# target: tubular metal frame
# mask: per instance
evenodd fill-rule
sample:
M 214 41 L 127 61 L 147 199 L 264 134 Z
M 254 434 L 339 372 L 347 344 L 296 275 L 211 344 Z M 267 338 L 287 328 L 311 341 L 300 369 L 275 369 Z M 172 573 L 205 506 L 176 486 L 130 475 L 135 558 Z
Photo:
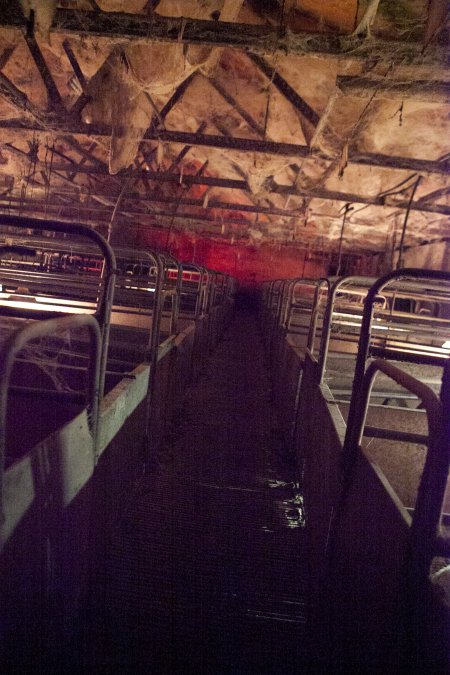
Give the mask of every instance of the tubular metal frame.
M 431 562 L 434 556 L 450 556 L 450 541 L 441 534 L 441 523 L 442 507 L 447 485 L 450 466 L 450 437 L 448 433 L 448 422 L 450 398 L 450 362 L 447 363 L 440 398 L 426 385 L 389 362 L 377 358 L 368 367 L 363 376 L 354 410 L 354 422 L 344 444 L 342 459 L 343 464 L 342 491 L 339 498 L 334 529 L 344 504 L 351 479 L 357 452 L 362 440 L 371 391 L 376 375 L 382 373 L 419 398 L 426 412 L 428 424 L 428 436 L 425 440 L 427 451 L 410 528 L 407 572 L 409 602 L 415 604 L 414 598 L 422 599 L 427 587 Z M 384 437 L 396 438 L 395 431 L 390 435 L 387 429 Z M 413 610 L 413 616 L 421 608 L 416 606 Z
M 347 293 L 351 294 L 355 292 L 351 285 L 358 287 L 367 285 L 367 290 L 376 280 L 368 277 L 352 276 L 346 276 L 334 280 L 329 289 L 328 298 L 323 320 L 322 333 L 319 354 L 319 360 L 318 371 L 319 383 L 323 383 L 331 336 L 331 328 L 333 320 L 333 315 L 337 296 L 339 292 Z
M 49 231 L 85 237 L 93 241 L 102 252 L 104 261 L 103 274 L 103 282 L 100 286 L 100 294 L 98 298 L 96 310 L 94 314 L 99 324 L 102 336 L 102 348 L 100 374 L 100 397 L 103 396 L 105 380 L 107 355 L 109 341 L 110 319 L 113 301 L 116 272 L 116 261 L 114 251 L 106 240 L 96 231 L 80 223 L 67 223 L 54 220 L 43 220 L 0 214 L 0 225 L 22 229 L 33 229 L 43 231 Z
M 49 336 L 59 332 L 82 328 L 87 328 L 90 336 L 90 359 L 87 371 L 88 375 L 87 400 L 88 418 L 94 445 L 94 456 L 96 456 L 96 446 L 100 392 L 101 360 L 102 350 L 101 331 L 97 320 L 93 315 L 78 315 L 66 316 L 40 321 L 34 321 L 10 333 L 0 349 L 0 522 L 4 522 L 3 499 L 3 477 L 5 458 L 6 436 L 7 404 L 10 378 L 16 357 L 22 348 L 31 340 Z
M 365 299 L 355 368 L 352 395 L 349 408 L 346 440 L 352 438 L 355 432 L 351 429 L 366 367 L 367 361 L 371 354 L 370 344 L 375 303 L 378 297 L 390 282 L 406 279 L 418 279 L 436 281 L 444 281 L 450 284 L 450 273 L 438 271 L 412 268 L 406 268 L 391 272 L 376 280 L 369 290 Z M 374 352 L 377 357 L 384 356 L 398 360 L 402 360 L 401 351 L 397 352 L 391 349 L 385 350 L 377 348 Z M 416 363 L 429 362 L 425 359 L 413 358 L 409 354 L 406 360 Z M 446 359 L 441 358 L 439 363 L 444 364 Z

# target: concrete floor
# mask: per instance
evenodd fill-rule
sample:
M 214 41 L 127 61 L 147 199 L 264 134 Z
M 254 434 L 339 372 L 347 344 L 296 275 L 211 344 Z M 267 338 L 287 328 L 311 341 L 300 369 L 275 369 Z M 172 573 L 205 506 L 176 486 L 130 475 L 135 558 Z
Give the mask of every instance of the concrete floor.
M 271 399 L 271 384 L 256 317 L 248 307 L 238 307 L 234 318 L 214 353 L 206 361 L 195 383 L 188 388 L 169 435 L 146 476 L 137 482 L 121 519 L 112 534 L 110 547 L 94 591 L 89 660 L 91 673 L 125 672 L 129 673 L 239 675 L 271 673 L 282 675 L 311 672 L 306 663 L 306 536 L 302 497 L 295 465 L 281 433 Z

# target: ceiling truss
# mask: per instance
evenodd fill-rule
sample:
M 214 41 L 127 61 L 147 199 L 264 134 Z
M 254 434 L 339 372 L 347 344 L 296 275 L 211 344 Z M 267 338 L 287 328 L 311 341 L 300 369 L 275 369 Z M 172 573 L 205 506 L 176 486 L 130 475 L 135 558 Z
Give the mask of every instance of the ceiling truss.
M 338 158 L 307 145 L 274 141 L 266 137 L 266 130 L 237 100 L 218 79 L 210 78 L 210 85 L 238 114 L 257 138 L 234 136 L 218 124 L 221 135 L 206 133 L 207 123 L 203 121 L 195 132 L 164 128 L 166 118 L 200 74 L 194 72 L 180 84 L 165 105 L 154 115 L 141 143 L 140 150 L 143 160 L 136 160 L 134 168 L 115 176 L 110 176 L 107 164 L 95 155 L 98 140 L 112 135 L 110 126 L 82 123 L 81 112 L 89 101 L 86 91 L 88 82 L 78 62 L 71 42 L 82 36 L 109 38 L 112 49 L 135 40 L 174 42 L 231 47 L 246 51 L 249 59 L 314 130 L 321 124 L 321 116 L 267 60 L 265 54 L 281 50 L 285 53 L 336 58 L 369 59 L 374 52 L 381 58 L 412 63 L 418 59 L 427 64 L 442 64 L 443 46 L 432 46 L 422 55 L 420 45 L 412 42 L 393 42 L 376 38 L 372 42 L 358 37 L 322 33 L 280 33 L 280 29 L 266 26 L 195 20 L 166 19 L 150 12 L 147 16 L 100 12 L 92 0 L 92 13 L 58 9 L 51 32 L 64 35 L 64 50 L 82 92 L 70 109 L 65 106 L 54 77 L 31 27 L 10 2 L 0 8 L 0 25 L 19 31 L 37 68 L 47 93 L 48 106 L 45 111 L 32 103 L 24 92 L 2 72 L 13 52 L 6 50 L 0 57 L 0 95 L 20 116 L 0 119 L 0 130 L 22 133 L 39 138 L 49 133 L 70 147 L 72 156 L 53 146 L 50 151 L 63 162 L 53 162 L 50 167 L 35 159 L 34 173 L 27 178 L 36 186 L 45 189 L 44 171 L 73 189 L 65 194 L 55 187 L 51 199 L 17 199 L 10 194 L 2 195 L 3 209 L 53 212 L 75 209 L 82 213 L 108 218 L 115 206 L 125 179 L 131 187 L 141 180 L 145 193 L 129 190 L 123 194 L 124 205 L 119 210 L 123 217 L 150 216 L 164 223 L 166 218 L 195 220 L 212 225 L 245 225 L 249 214 L 290 219 L 303 218 L 306 206 L 312 200 L 352 203 L 449 216 L 448 187 L 439 188 L 411 202 L 405 195 L 369 195 L 317 187 L 309 189 L 291 185 L 279 185 L 271 176 L 264 183 L 264 201 L 255 201 L 247 180 L 204 175 L 207 163 L 194 174 L 185 174 L 179 167 L 192 147 L 210 148 L 239 153 L 260 153 L 305 162 L 313 162 L 318 159 L 332 167 Z M 408 83 L 371 77 L 338 76 L 336 83 L 338 93 L 355 97 L 368 97 L 374 90 L 379 97 L 413 97 L 417 100 L 449 104 L 447 82 L 418 80 L 413 87 Z M 348 151 L 348 164 L 445 177 L 450 169 L 448 156 L 438 160 L 357 151 L 351 145 Z M 167 171 L 156 171 L 151 168 L 156 143 L 182 145 Z M 230 190 L 242 195 L 239 201 L 186 196 L 192 186 Z M 25 159 L 31 155 L 13 142 L 3 143 L 6 150 Z M 86 205 L 76 200 L 80 194 L 86 194 L 102 206 Z M 270 196 L 286 196 L 285 208 L 280 208 L 270 202 Z M 163 194 L 154 188 L 168 183 L 174 185 L 172 195 Z M 91 188 L 76 183 L 76 178 L 89 175 Z M 174 207 L 170 212 L 155 208 L 154 204 L 168 204 Z M 219 212 L 242 212 L 243 217 L 229 218 Z M 296 208 L 289 208 L 290 197 L 299 199 Z M 179 206 L 193 208 L 197 211 L 179 211 Z

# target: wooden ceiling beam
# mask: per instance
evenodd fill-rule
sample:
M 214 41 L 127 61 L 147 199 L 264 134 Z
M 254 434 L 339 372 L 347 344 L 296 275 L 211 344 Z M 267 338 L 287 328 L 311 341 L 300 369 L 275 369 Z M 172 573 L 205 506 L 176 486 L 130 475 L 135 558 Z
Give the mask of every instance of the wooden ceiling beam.
M 69 177 L 60 172 L 65 172 L 69 173 L 69 167 L 63 167 L 59 170 L 55 169 L 52 166 L 50 172 L 64 182 L 72 186 L 77 186 L 73 182 L 73 180 Z M 28 153 L 12 145 L 13 144 L 6 143 L 4 146 L 8 151 L 25 160 L 30 161 Z M 48 168 L 42 162 L 36 161 L 36 167 L 37 169 L 46 171 Z M 56 154 L 57 152 L 53 147 L 47 146 L 48 150 Z M 76 166 L 75 162 L 73 166 Z
M 231 107 L 233 107 L 255 133 L 262 137 L 265 136 L 264 128 L 256 122 L 253 118 L 226 90 L 216 78 L 205 78 Z
M 111 215 L 112 201 L 111 207 L 82 204 L 70 204 L 65 207 L 58 203 L 53 202 L 49 200 L 19 199 L 15 201 L 11 200 L 6 197 L 0 196 L 0 211 L 2 202 L 4 202 L 4 207 L 10 210 L 31 211 L 38 213 L 44 213 L 45 209 L 47 214 L 49 208 L 61 209 L 65 208 L 82 213 L 93 213 L 96 219 L 100 215 L 105 215 L 105 222 L 108 221 Z M 196 221 L 209 224 L 213 227 L 220 228 L 221 224 L 228 225 L 251 226 L 253 221 L 242 219 L 225 219 L 215 220 L 210 218 L 204 214 L 194 214 L 186 212 L 160 211 L 135 212 L 125 208 L 119 208 L 119 214 L 134 219 L 147 217 L 158 218 L 171 218 L 180 219 L 191 222 Z
M 193 214 L 188 212 L 174 211 L 173 210 L 165 211 L 158 210 L 145 213 L 144 212 L 137 214 L 126 209 L 123 211 L 129 214 L 133 213 L 135 220 L 137 215 L 140 217 L 165 218 L 174 219 L 181 219 L 188 222 L 199 222 L 206 223 L 213 227 L 219 228 L 224 225 L 252 226 L 253 222 L 245 219 L 212 219 L 205 214 Z
M 445 46 L 430 45 L 422 55 L 422 45 L 416 41 L 405 41 L 385 40 L 372 35 L 371 39 L 362 39 L 357 36 L 301 32 L 295 33 L 283 32 L 277 27 L 193 19 L 164 17 L 153 14 L 147 16 L 140 14 L 124 14 L 111 12 L 81 11 L 58 8 L 50 32 L 67 35 L 88 36 L 108 38 L 119 45 L 134 40 L 177 42 L 225 47 L 232 47 L 246 51 L 252 50 L 261 53 L 273 53 L 279 50 L 284 54 L 329 56 L 335 58 L 372 59 L 375 55 L 380 59 L 396 62 L 412 62 L 442 64 L 445 57 Z M 0 5 L 0 25 L 26 31 L 27 21 L 14 3 L 8 2 Z
M 264 74 L 273 84 L 278 90 L 309 123 L 316 127 L 320 121 L 320 117 L 317 113 L 291 86 L 287 81 L 260 56 L 249 53 L 248 55 L 251 60 Z
M 206 210 L 211 209 L 237 211 L 251 213 L 255 213 L 267 215 L 275 215 L 288 218 L 293 217 L 297 217 L 303 214 L 303 210 L 297 209 L 284 209 L 273 207 L 266 207 L 250 204 L 241 204 L 233 202 L 226 202 L 210 199 L 205 207 L 202 199 L 185 198 L 177 199 L 171 197 L 157 196 L 148 196 L 144 200 L 156 203 L 178 203 L 183 206 L 195 206 Z M 125 198 L 132 200 L 136 198 L 130 195 Z
M 169 171 L 157 171 L 140 169 L 137 171 L 144 175 L 150 180 L 154 180 L 160 182 L 167 182 L 179 184 L 192 185 L 196 184 L 209 186 L 235 189 L 249 191 L 248 183 L 244 180 L 226 179 L 217 177 L 207 176 L 198 176 L 187 174 L 173 173 Z M 109 179 L 114 178 L 120 182 L 127 174 L 126 170 L 115 176 L 110 175 L 106 166 L 104 167 L 99 166 L 89 167 L 85 166 L 80 168 L 79 173 L 92 173 L 93 175 L 109 177 Z M 57 171 L 66 171 L 70 168 L 61 164 L 55 165 Z M 70 161 L 75 164 L 74 160 Z
M 5 196 L 0 196 L 0 212 L 7 211 L 6 216 L 13 211 L 34 213 L 40 215 L 46 207 L 47 211 L 55 208 L 59 220 L 73 220 L 75 211 L 79 220 L 90 223 L 94 220 L 96 225 L 107 226 L 111 213 L 110 209 L 94 206 L 73 204 L 64 205 L 43 200 L 23 199 L 17 198 L 12 200 Z M 219 229 L 222 225 L 229 225 L 247 228 L 252 227 L 255 223 L 241 220 L 237 221 L 225 220 L 215 221 L 205 218 L 192 217 L 191 214 L 155 213 L 136 213 L 121 209 L 120 214 L 122 218 L 131 221 L 127 225 L 134 229 L 161 228 L 168 227 L 161 221 L 147 224 L 136 219 L 137 215 L 147 218 L 154 218 L 160 216 L 164 218 L 180 218 L 194 225 L 196 220 L 204 226 L 210 225 L 208 232 L 214 236 L 222 236 Z M 319 250 L 322 254 L 325 244 L 328 250 L 333 251 L 334 240 L 324 239 L 324 235 L 317 235 L 317 231 L 307 229 L 306 232 L 323 241 Z M 362 246 L 358 246 L 358 253 L 355 252 L 355 246 L 353 241 L 348 255 L 358 255 L 362 253 L 373 255 L 382 251 L 382 247 L 375 251 Z M 419 242 L 405 246 L 405 250 L 426 244 L 449 240 L 444 237 L 436 240 Z M 285 242 L 289 245 L 310 245 L 310 239 L 306 238 L 301 241 L 297 235 L 294 241 Z M 93 216 L 89 217 L 81 215 L 92 212 Z M 234 231 L 232 236 L 239 237 L 239 233 Z M 314 254 L 315 248 L 311 247 L 309 253 Z M 245 229 L 241 234 L 246 238 Z M 69 212 L 64 216 L 64 210 Z
M 348 203 L 356 203 L 393 208 L 404 209 L 408 207 L 408 200 L 404 201 L 389 199 L 389 195 L 373 196 L 362 196 L 357 194 L 330 190 L 323 188 L 311 189 L 309 190 L 295 187 L 271 184 L 269 182 L 268 189 L 273 190 L 280 194 L 304 195 L 310 199 L 320 199 L 340 201 Z M 433 213 L 438 213 L 444 215 L 450 215 L 450 206 L 435 204 L 422 203 L 415 201 L 410 204 L 409 210 Z
M 447 196 L 450 192 L 450 186 L 446 186 L 446 187 L 436 190 L 421 197 L 417 200 L 417 204 L 423 205 L 427 203 L 427 204 L 431 201 L 436 200 L 444 196 Z
M 316 149 L 311 149 L 306 145 L 278 142 L 266 140 L 242 138 L 221 135 L 201 134 L 189 132 L 164 130 L 155 131 L 150 128 L 146 133 L 142 143 L 149 141 L 160 141 L 185 145 L 209 147 L 246 152 L 262 153 L 308 159 L 320 158 L 327 161 L 335 160 Z M 391 156 L 378 153 L 369 153 L 353 152 L 350 148 L 348 163 L 369 166 L 427 173 L 448 174 L 450 162 L 420 159 L 411 157 Z M 48 131 L 89 136 L 111 136 L 111 130 L 108 126 L 94 125 L 87 125 L 67 117 L 59 119 L 49 118 L 46 124 Z M 21 130 L 42 131 L 42 125 L 27 119 L 0 119 L 0 128 Z
M 65 107 L 63 101 L 49 69 L 34 35 L 27 32 L 24 37 L 33 60 L 40 74 L 45 87 L 47 91 L 49 108 L 57 112 L 65 111 Z
M 312 191 L 293 191 L 287 194 L 305 197 L 309 199 L 320 199 L 358 204 L 366 204 L 374 206 L 384 206 L 390 208 L 397 208 L 404 209 L 409 205 L 406 201 L 390 203 L 382 198 L 374 197 L 365 198 L 345 192 L 335 192 L 328 190 L 321 190 L 320 194 Z M 222 209 L 233 211 L 243 211 L 288 217 L 297 216 L 301 213 L 300 209 L 281 209 L 273 206 L 269 207 L 231 202 L 224 202 L 217 200 L 209 200 L 207 207 L 203 207 L 203 199 L 182 199 L 179 203 L 203 208 Z M 446 216 L 450 215 L 450 207 L 443 204 L 429 204 L 416 202 L 412 202 L 411 211 L 421 211 L 425 213 L 439 213 Z M 173 197 L 150 196 L 142 199 L 149 201 L 171 203 L 179 201 Z M 273 192 L 280 194 L 286 194 L 283 189 L 284 185 L 274 186 Z M 136 195 L 128 195 L 130 199 L 136 199 Z
M 406 208 L 406 202 L 389 200 L 389 195 L 383 196 L 365 196 L 352 193 L 330 190 L 324 188 L 306 189 L 276 184 L 272 179 L 266 182 L 265 189 L 271 193 L 304 197 L 310 199 L 320 199 L 364 204 L 397 208 Z M 141 175 L 150 181 L 165 182 L 180 184 L 180 180 L 185 186 L 198 185 L 228 189 L 241 190 L 248 193 L 250 192 L 249 186 L 245 180 L 227 179 L 209 176 L 182 175 L 177 173 L 149 171 L 141 171 Z M 450 206 L 430 203 L 426 200 L 418 200 L 411 203 L 411 210 L 446 215 L 450 215 Z M 98 167 L 94 168 L 83 166 L 79 166 L 78 172 L 109 176 L 105 168 Z M 54 170 L 59 172 L 69 170 L 63 165 L 54 165 Z M 118 177 L 114 177 L 117 181 L 121 182 Z M 437 197 L 442 195 L 439 190 Z
M 77 59 L 68 40 L 67 39 L 63 41 L 62 45 L 71 65 L 72 69 L 80 84 L 82 90 L 85 91 L 87 86 L 87 82 L 82 71 L 80 67 Z
M 275 215 L 288 218 L 297 217 L 303 213 L 302 207 L 298 209 L 286 209 L 278 208 L 273 206 L 267 207 L 250 204 L 241 204 L 233 202 L 227 202 L 211 199 L 205 206 L 203 199 L 186 198 L 179 198 L 160 195 L 143 195 L 139 193 L 128 193 L 124 198 L 124 202 L 149 203 L 147 202 L 155 203 L 178 204 L 185 206 L 193 206 L 205 209 L 212 209 L 236 211 L 251 213 L 257 213 L 267 215 Z M 110 201 L 115 198 L 110 195 L 90 192 L 89 197 L 94 199 L 103 200 L 107 199 Z M 67 192 L 62 193 L 58 191 L 53 190 L 51 194 L 55 198 L 63 195 L 67 196 Z M 76 194 L 72 191 L 71 196 L 76 198 Z M 136 211 L 137 215 L 140 212 Z
M 185 145 L 178 154 L 176 158 L 172 162 L 168 169 L 168 172 L 172 172 L 176 167 L 184 158 L 192 147 L 191 145 Z M 197 133 L 202 133 L 206 128 L 207 124 L 204 120 L 197 129 Z
M 273 184 L 268 188 L 271 192 L 312 199 L 316 198 L 325 200 L 359 203 L 376 206 L 382 206 L 390 208 L 406 208 L 408 202 L 390 202 L 384 197 L 363 197 L 355 194 L 332 191 L 324 189 L 314 191 L 290 189 L 283 186 Z M 247 205 L 210 200 L 207 208 L 225 209 L 269 214 L 290 217 L 299 215 L 299 210 L 280 209 L 275 207 L 260 207 L 256 205 Z M 444 205 L 421 203 L 417 201 L 411 204 L 410 210 L 446 215 L 450 215 L 450 206 Z M 179 201 L 175 198 L 167 197 L 155 197 L 151 196 L 149 200 L 169 203 Z M 181 204 L 203 207 L 203 200 L 181 200 Z M 136 199 L 136 196 L 129 195 L 129 199 Z
M 17 110 L 32 116 L 32 117 L 42 130 L 48 122 L 48 115 L 35 106 L 28 98 L 26 94 L 16 87 L 4 74 L 0 72 L 0 96 Z
M 448 82 L 433 80 L 398 81 L 387 78 L 377 78 L 346 76 L 338 76 L 336 80 L 337 87 L 345 94 L 353 97 L 364 98 L 369 98 L 376 90 L 376 97 L 394 100 L 413 99 L 419 101 L 442 103 L 448 105 L 450 102 L 450 87 Z
M 183 81 L 177 87 L 172 95 L 163 107 L 160 112 L 160 116 L 163 121 L 169 113 L 176 104 L 184 95 L 189 86 L 197 73 L 193 72 Z M 155 118 L 155 126 L 157 126 L 158 119 Z
M 9 60 L 14 52 L 16 48 L 17 44 L 15 44 L 11 46 L 5 47 L 0 55 L 0 70 L 2 70 L 7 64 Z

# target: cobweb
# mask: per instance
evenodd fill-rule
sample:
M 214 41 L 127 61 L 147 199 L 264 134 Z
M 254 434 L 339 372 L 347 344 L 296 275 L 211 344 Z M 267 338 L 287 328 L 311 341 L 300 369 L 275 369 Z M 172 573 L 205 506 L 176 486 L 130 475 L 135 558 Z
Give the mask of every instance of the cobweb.
M 65 330 L 28 342 L 18 354 L 17 361 L 31 365 L 37 368 L 39 372 L 46 376 L 56 392 L 71 392 L 75 391 L 68 381 L 64 374 L 68 367 L 70 373 L 70 359 L 76 354 L 84 359 L 87 357 L 74 348 L 73 342 L 76 331 L 72 330 Z M 11 321 L 2 319 L 0 323 L 0 348 L 11 332 Z M 83 329 L 79 329 L 80 334 Z

